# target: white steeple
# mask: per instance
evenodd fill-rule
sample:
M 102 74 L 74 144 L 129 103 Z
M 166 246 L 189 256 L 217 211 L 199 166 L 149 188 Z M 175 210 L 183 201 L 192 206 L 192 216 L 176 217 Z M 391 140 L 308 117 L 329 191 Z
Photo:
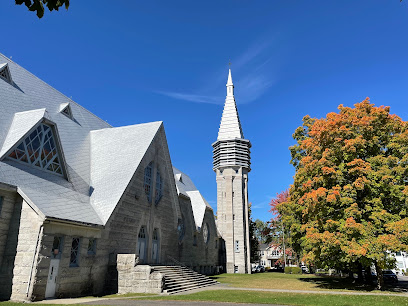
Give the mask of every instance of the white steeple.
M 244 137 L 241 126 L 234 96 L 234 87 L 231 74 L 231 69 L 229 69 L 228 79 L 226 84 L 227 90 L 227 94 L 226 98 L 223 112 L 220 126 L 217 140 L 222 140 L 239 138 L 243 139 Z

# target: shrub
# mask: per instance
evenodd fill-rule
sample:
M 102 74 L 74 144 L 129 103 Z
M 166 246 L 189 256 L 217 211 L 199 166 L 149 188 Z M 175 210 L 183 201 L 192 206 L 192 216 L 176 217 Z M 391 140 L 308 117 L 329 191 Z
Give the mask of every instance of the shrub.
M 291 274 L 292 272 L 292 267 L 285 267 L 284 269 L 284 273 L 287 274 Z
M 291 273 L 294 274 L 302 274 L 302 271 L 300 267 L 291 267 Z
M 265 270 L 265 271 L 269 271 L 271 268 L 270 267 L 266 267 Z

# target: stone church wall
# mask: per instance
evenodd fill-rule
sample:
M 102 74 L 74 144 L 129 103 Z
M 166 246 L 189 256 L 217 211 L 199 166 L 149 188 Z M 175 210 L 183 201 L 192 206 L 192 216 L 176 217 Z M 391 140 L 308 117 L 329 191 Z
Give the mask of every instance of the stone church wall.
M 152 238 L 154 229 L 158 229 L 159 239 L 159 259 L 157 263 L 164 263 L 168 260 L 167 255 L 173 257 L 177 257 L 177 248 L 173 247 L 177 244 L 177 223 L 179 212 L 172 167 L 163 128 L 156 136 L 135 173 L 129 185 L 106 226 L 109 243 L 109 248 L 112 254 L 137 254 L 137 244 L 139 231 L 143 225 L 146 229 L 146 240 L 147 244 L 146 259 L 143 263 L 153 264 L 152 253 Z M 144 172 L 148 164 L 153 161 L 152 199 L 150 204 L 144 190 Z M 157 168 L 163 179 L 162 197 L 158 203 L 155 203 L 156 174 Z
M 218 272 L 217 266 L 219 265 L 218 258 L 219 237 L 218 236 L 214 216 L 212 210 L 206 208 L 206 210 L 203 222 L 203 226 L 207 223 L 209 226 L 209 239 L 207 244 L 204 241 L 202 230 L 198 231 L 195 224 L 191 204 L 189 199 L 181 195 L 179 198 L 185 229 L 185 233 L 182 241 L 178 243 L 180 261 L 196 271 L 203 274 L 214 274 Z
M 104 282 L 108 260 L 107 252 L 101 240 L 102 229 L 97 227 L 89 227 L 72 225 L 52 222 L 44 225 L 43 234 L 37 262 L 35 282 L 33 288 L 33 299 L 40 300 L 45 298 L 45 294 L 51 258 L 53 257 L 52 251 L 54 236 L 59 236 L 63 238 L 62 242 L 61 255 L 58 274 L 56 280 L 56 297 L 72 297 L 93 294 L 100 294 L 103 292 Z M 70 267 L 70 260 L 72 241 L 73 237 L 80 238 L 79 266 L 75 267 Z M 95 254 L 88 254 L 88 246 L 90 238 L 96 238 L 97 248 Z
M 17 233 L 17 244 L 15 249 L 14 265 L 12 283 L 12 294 L 10 299 L 15 300 L 25 300 L 31 295 L 33 281 L 35 276 L 35 264 L 37 256 L 37 249 L 41 241 L 41 236 L 43 217 L 39 215 L 23 200 L 20 214 L 18 205 L 15 206 L 15 210 L 13 216 L 9 234 L 11 244 L 7 246 L 8 252 L 13 252 L 13 247 L 10 245 L 14 244 L 11 240 L 14 240 Z M 14 254 L 10 253 L 10 260 Z
M 16 253 L 18 235 L 22 200 L 15 191 L 0 189 L 0 195 L 3 199 L 0 214 L 0 300 L 8 300 L 11 295 L 14 262 Z

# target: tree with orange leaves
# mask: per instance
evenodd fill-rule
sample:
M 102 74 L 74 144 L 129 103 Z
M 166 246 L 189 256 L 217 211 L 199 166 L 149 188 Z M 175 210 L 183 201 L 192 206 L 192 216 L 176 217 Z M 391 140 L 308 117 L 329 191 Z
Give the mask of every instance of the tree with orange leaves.
M 387 251 L 396 251 L 408 248 L 408 124 L 395 115 L 390 115 L 390 107 L 375 107 L 368 98 L 360 103 L 355 104 L 354 108 L 339 106 L 339 112 L 327 114 L 326 118 L 316 119 L 307 116 L 303 118 L 303 125 L 295 130 L 293 137 L 298 143 L 290 148 L 292 158 L 291 162 L 297 170 L 290 190 L 288 200 L 276 206 L 285 225 L 290 228 L 293 246 L 296 252 L 302 251 L 304 260 L 319 267 L 326 267 L 344 270 L 352 270 L 359 266 L 368 268 L 373 264 L 377 272 L 379 290 L 383 288 L 382 270 L 393 264 L 392 258 L 387 255 Z

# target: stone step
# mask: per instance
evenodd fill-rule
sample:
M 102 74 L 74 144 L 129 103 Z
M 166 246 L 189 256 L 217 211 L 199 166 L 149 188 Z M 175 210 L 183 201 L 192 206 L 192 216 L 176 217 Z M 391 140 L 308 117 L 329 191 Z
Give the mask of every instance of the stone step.
M 166 287 L 168 288 L 177 286 L 181 286 L 185 285 L 194 284 L 200 285 L 201 284 L 216 284 L 218 283 L 211 280 L 201 280 L 199 281 L 175 281 L 166 283 Z
M 181 292 L 200 288 L 215 285 L 219 283 L 211 279 L 204 275 L 198 273 L 185 267 L 177 266 L 160 266 L 153 266 L 154 270 L 164 274 L 165 278 L 164 277 L 165 283 L 163 292 L 169 294 L 173 294 Z
M 215 285 L 216 284 L 205 284 L 205 285 L 190 287 L 189 288 L 175 289 L 174 290 L 172 289 L 166 290 L 166 293 L 170 295 L 173 294 L 179 293 L 191 290 L 202 288 Z

